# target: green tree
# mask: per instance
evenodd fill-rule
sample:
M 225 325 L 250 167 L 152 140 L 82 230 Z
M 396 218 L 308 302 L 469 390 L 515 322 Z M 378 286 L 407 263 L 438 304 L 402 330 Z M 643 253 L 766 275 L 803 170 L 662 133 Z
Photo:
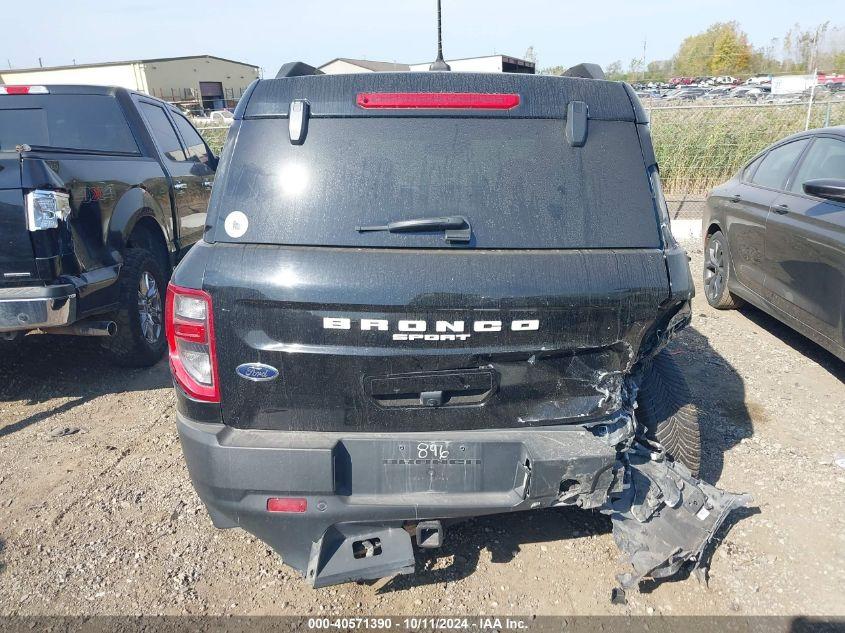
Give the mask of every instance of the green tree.
M 688 37 L 682 42 L 678 51 L 673 60 L 675 73 L 685 76 L 695 76 L 708 75 L 717 71 L 713 69 L 718 67 L 718 74 L 741 74 L 750 70 L 750 62 L 753 51 L 745 34 L 736 22 L 714 23 L 704 32 Z
M 617 81 L 625 80 L 626 77 L 621 61 L 617 60 L 607 65 L 608 66 L 604 69 L 606 77 L 610 80 Z
M 709 63 L 710 72 L 715 75 L 733 75 L 747 73 L 751 67 L 752 50 L 744 33 L 734 29 L 723 29 L 714 42 L 714 51 Z

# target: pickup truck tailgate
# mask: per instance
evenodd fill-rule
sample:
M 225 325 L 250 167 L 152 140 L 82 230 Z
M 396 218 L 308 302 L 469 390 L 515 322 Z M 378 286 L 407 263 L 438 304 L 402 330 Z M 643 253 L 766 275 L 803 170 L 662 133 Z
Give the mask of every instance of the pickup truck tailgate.
M 18 154 L 5 152 L 0 155 L 0 282 L 25 281 L 37 278 L 34 253 L 29 233 L 27 229 L 24 195 L 21 186 L 20 160 Z

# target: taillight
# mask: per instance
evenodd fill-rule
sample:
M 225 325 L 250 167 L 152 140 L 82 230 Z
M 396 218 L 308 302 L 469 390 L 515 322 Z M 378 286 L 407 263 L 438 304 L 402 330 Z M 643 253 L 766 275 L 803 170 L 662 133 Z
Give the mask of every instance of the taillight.
M 0 94 L 11 95 L 43 94 L 49 94 L 47 87 L 39 85 L 2 85 L 0 88 Z
M 67 220 L 71 210 L 68 194 L 55 191 L 37 189 L 26 194 L 25 198 L 27 219 L 27 227 L 29 231 L 47 230 L 58 227 L 58 222 Z
M 514 108 L 520 104 L 520 94 L 478 93 L 436 93 L 414 92 L 412 93 L 358 93 L 356 102 L 359 107 L 367 109 L 474 109 L 507 110 Z
M 201 290 L 186 288 L 170 284 L 167 291 L 166 312 L 166 327 L 169 350 L 171 372 L 175 380 L 190 397 L 207 402 L 220 402 L 220 396 L 211 298 L 209 294 Z

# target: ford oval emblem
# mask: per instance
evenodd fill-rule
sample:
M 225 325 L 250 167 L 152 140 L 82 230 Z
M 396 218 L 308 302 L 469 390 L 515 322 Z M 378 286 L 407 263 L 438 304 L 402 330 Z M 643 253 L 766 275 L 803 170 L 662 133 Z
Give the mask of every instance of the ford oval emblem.
M 240 365 L 236 368 L 236 372 L 240 377 L 251 381 L 260 382 L 273 380 L 279 375 L 279 371 L 274 367 L 261 363 L 245 363 Z

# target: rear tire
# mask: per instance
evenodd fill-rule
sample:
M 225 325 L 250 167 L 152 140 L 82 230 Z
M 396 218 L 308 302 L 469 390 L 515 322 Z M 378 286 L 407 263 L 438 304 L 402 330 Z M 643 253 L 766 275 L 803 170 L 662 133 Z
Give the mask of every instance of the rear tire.
M 113 316 L 118 328 L 116 334 L 105 341 L 104 345 L 113 362 L 124 367 L 148 367 L 157 363 L 163 356 L 166 348 L 164 321 L 164 309 L 166 281 L 157 258 L 145 249 L 127 249 L 124 255 L 124 262 L 120 275 L 120 310 Z
M 690 393 L 682 372 L 670 355 L 664 350 L 655 357 L 645 372 L 638 394 L 637 420 L 645 427 L 647 437 L 660 443 L 672 459 L 683 464 L 697 477 L 701 460 L 701 444 L 698 411 L 691 401 Z
M 727 240 L 721 231 L 717 231 L 708 237 L 704 255 L 704 294 L 709 304 L 714 308 L 723 310 L 739 308 L 743 303 L 740 298 L 736 297 L 729 291 L 730 273 L 730 267 L 729 262 L 730 258 Z

